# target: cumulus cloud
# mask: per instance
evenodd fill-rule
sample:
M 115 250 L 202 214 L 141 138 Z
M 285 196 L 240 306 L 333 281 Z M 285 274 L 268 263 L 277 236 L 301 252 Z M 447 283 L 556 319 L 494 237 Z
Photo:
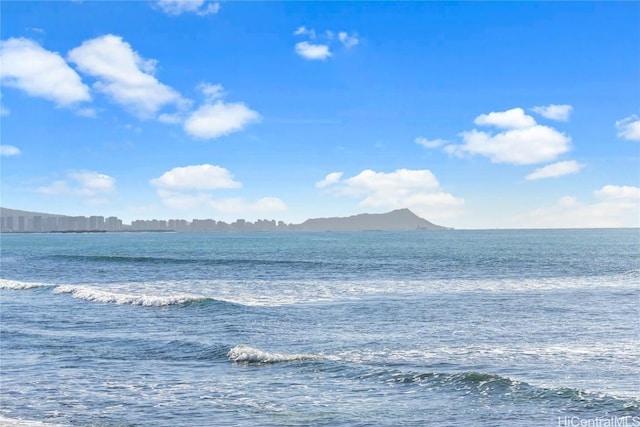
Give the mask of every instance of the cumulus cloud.
M 184 108 L 187 103 L 183 101 L 183 107 L 175 113 L 163 113 L 158 116 L 158 121 L 168 124 L 182 124 L 185 133 L 195 138 L 202 139 L 215 139 L 242 130 L 251 123 L 260 121 L 261 117 L 259 113 L 251 109 L 243 103 L 228 103 L 222 100 L 226 94 L 222 85 L 205 82 L 198 85 L 197 89 L 201 92 L 204 98 L 204 102 L 197 110 L 189 111 Z
M 332 172 L 334 173 L 329 173 L 323 180 L 319 181 L 315 184 L 316 188 L 324 188 L 334 184 L 338 183 L 341 178 L 343 174 L 342 172 Z
M 65 179 L 57 180 L 46 186 L 39 187 L 36 191 L 42 194 L 53 195 L 67 195 L 84 197 L 88 203 L 95 204 L 105 204 L 108 200 L 104 197 L 114 192 L 116 188 L 116 182 L 114 178 L 108 175 L 92 171 L 80 170 L 82 171 L 71 171 L 67 172 Z
M 306 41 L 302 41 L 295 44 L 295 52 L 300 56 L 308 60 L 324 60 L 331 56 L 331 53 L 328 45 L 324 44 L 313 44 Z
M 523 108 L 515 108 L 502 112 L 492 112 L 488 114 L 481 114 L 473 121 L 477 125 L 495 126 L 499 128 L 510 129 L 527 128 L 536 125 L 534 118 L 525 114 Z
M 48 51 L 34 41 L 26 38 L 11 38 L 2 42 L 0 48 L 0 75 L 2 84 L 22 90 L 31 96 L 43 98 L 55 102 L 60 108 L 91 100 L 89 89 L 82 81 L 80 77 L 65 61 L 57 52 Z
M 351 48 L 359 44 L 359 39 L 356 33 L 349 33 L 342 31 L 337 32 L 337 40 L 335 37 L 335 31 L 327 30 L 323 32 L 317 33 L 315 29 L 304 26 L 300 26 L 294 31 L 294 35 L 308 38 L 308 40 L 299 42 L 295 44 L 294 51 L 303 58 L 309 60 L 325 60 L 332 56 L 332 47 L 343 45 L 344 48 Z
M 214 139 L 241 130 L 250 123 L 259 121 L 261 117 L 257 112 L 250 109 L 243 103 L 226 103 L 218 101 L 213 104 L 206 104 L 202 106 L 188 116 L 184 123 L 184 129 L 186 133 L 196 138 L 205 139 Z
M 505 130 L 495 133 L 475 129 L 461 133 L 464 143 L 457 145 L 447 145 L 444 151 L 454 155 L 481 155 L 489 158 L 493 163 L 532 164 L 553 161 L 560 155 L 570 150 L 571 138 L 551 127 L 540 125 L 532 117 L 525 114 L 521 108 L 516 108 L 503 112 L 494 112 L 476 117 L 474 124 L 492 126 Z
M 6 145 L 2 144 L 4 145 L 0 145 L 0 156 L 16 156 L 21 154 L 21 150 L 17 147 L 10 145 Z
M 242 188 L 242 184 L 234 179 L 231 173 L 226 169 L 219 166 L 207 164 L 176 167 L 149 182 L 157 188 L 157 193 L 164 205 L 174 209 L 187 210 L 200 209 L 198 208 L 214 209 L 222 213 L 256 214 L 282 211 L 287 209 L 286 205 L 282 200 L 272 197 L 265 197 L 249 202 L 240 197 L 220 198 L 214 197 L 213 190 Z
M 399 169 L 389 173 L 364 170 L 358 174 L 349 178 L 342 179 L 342 173 L 336 172 L 327 175 L 323 180 L 316 183 L 316 187 L 323 188 L 330 194 L 361 199 L 360 206 L 391 209 L 404 208 L 409 208 L 419 215 L 429 218 L 448 218 L 459 214 L 464 204 L 464 200 L 442 190 L 436 178 L 430 170 L 417 170 Z
M 81 46 L 73 49 L 68 53 L 69 60 L 75 64 L 81 72 L 95 77 L 97 81 L 93 86 L 98 90 L 108 95 L 117 103 L 123 106 L 141 118 L 149 118 L 154 116 L 160 108 L 169 104 L 179 105 L 184 101 L 178 92 L 170 87 L 159 82 L 154 75 L 155 71 L 156 61 L 143 59 L 132 47 L 119 36 L 109 34 L 83 42 Z
M 418 137 L 413 141 L 416 143 L 424 147 L 429 148 L 437 148 L 443 146 L 448 143 L 446 142 L 448 141 L 441 139 L 436 139 L 430 140 L 424 137 Z
M 512 221 L 514 226 L 530 228 L 592 228 L 615 227 L 640 227 L 640 187 L 630 186 L 607 185 L 593 192 L 594 200 L 589 203 L 582 202 L 573 196 L 566 196 L 560 199 L 554 205 L 537 209 L 517 217 Z
M 624 139 L 635 141 L 640 141 L 640 117 L 634 114 L 616 122 L 616 126 L 618 130 L 617 136 Z
M 157 187 L 167 190 L 207 190 L 237 188 L 241 188 L 241 183 L 234 180 L 230 172 L 226 169 L 219 166 L 207 164 L 173 168 L 157 178 L 151 180 L 151 184 Z
M 565 122 L 569 120 L 570 113 L 572 112 L 573 108 L 571 105 L 563 104 L 561 105 L 552 104 L 545 106 L 540 106 L 532 107 L 531 110 L 536 113 L 548 119 Z
M 206 3 L 205 0 L 158 0 L 157 4 L 161 10 L 167 14 L 176 16 L 185 13 L 195 13 L 201 16 L 218 13 L 220 8 L 220 2 L 214 2 Z
M 579 173 L 578 172 L 585 166 L 574 160 L 569 161 L 562 161 L 539 168 L 530 174 L 526 176 L 525 180 L 536 180 L 550 178 L 554 178 L 566 175 Z

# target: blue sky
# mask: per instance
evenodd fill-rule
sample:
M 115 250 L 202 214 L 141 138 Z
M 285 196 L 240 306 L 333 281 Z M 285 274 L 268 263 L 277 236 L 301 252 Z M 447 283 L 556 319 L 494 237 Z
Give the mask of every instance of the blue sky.
M 432 222 L 458 228 L 571 227 L 640 226 L 640 3 L 636 2 L 443 2 L 303 2 L 219 2 L 163 0 L 120 2 L 1 2 L 1 203 L 3 207 L 75 215 L 116 215 L 123 219 L 211 218 L 228 221 L 263 218 L 299 222 L 309 217 L 342 216 L 407 207 Z

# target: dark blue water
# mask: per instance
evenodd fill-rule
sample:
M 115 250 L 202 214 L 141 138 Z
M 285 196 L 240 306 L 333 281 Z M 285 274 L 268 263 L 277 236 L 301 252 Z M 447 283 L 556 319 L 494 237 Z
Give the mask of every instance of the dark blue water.
M 640 425 L 640 235 L 638 230 L 465 231 L 380 233 L 143 234 L 3 235 L 0 283 L 0 423 L 29 425 L 172 426 L 388 425 L 495 426 L 566 425 L 597 420 Z

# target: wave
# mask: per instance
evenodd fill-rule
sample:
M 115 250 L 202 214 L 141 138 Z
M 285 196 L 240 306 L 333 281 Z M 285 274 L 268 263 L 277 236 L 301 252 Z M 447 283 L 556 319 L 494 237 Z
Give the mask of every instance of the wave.
M 70 294 L 75 298 L 82 299 L 87 301 L 105 303 L 113 303 L 121 305 L 131 305 L 149 307 L 155 307 L 175 305 L 185 305 L 195 303 L 214 302 L 215 300 L 199 295 L 191 294 L 179 294 L 162 296 L 154 295 L 139 295 L 106 291 L 91 286 L 61 285 L 52 290 L 54 294 Z
M 55 424 L 32 420 L 27 420 L 10 418 L 0 415 L 0 425 L 8 427 L 62 427 L 62 424 Z
M 319 355 L 307 354 L 298 354 L 278 353 L 268 352 L 245 345 L 239 345 L 232 348 L 227 354 L 228 359 L 236 363 L 259 364 L 264 364 L 299 361 L 318 360 L 323 358 Z
M 26 290 L 40 288 L 53 287 L 56 286 L 49 283 L 35 282 L 29 282 L 21 281 L 6 279 L 0 279 L 0 289 L 15 290 Z
M 222 258 L 215 259 L 205 258 L 187 258 L 165 257 L 141 256 L 103 255 L 53 255 L 47 258 L 62 260 L 102 262 L 146 264 L 189 264 L 212 265 L 275 265 L 298 265 L 313 266 L 323 264 L 317 261 L 295 260 L 254 259 L 236 259 L 232 258 L 228 259 Z

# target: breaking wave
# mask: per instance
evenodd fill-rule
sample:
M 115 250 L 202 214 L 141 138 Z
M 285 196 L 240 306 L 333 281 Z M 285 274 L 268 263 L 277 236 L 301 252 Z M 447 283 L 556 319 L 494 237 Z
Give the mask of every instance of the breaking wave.
M 62 285 L 57 287 L 53 291 L 54 294 L 70 294 L 75 298 L 93 302 L 108 303 L 113 303 L 121 305 L 132 305 L 148 307 L 155 307 L 175 305 L 183 305 L 193 303 L 211 301 L 216 301 L 200 295 L 190 294 L 179 294 L 162 296 L 154 295 L 139 295 L 106 291 L 89 286 Z
M 227 357 L 232 361 L 238 363 L 259 364 L 263 364 L 298 361 L 315 360 L 323 359 L 320 355 L 306 354 L 298 354 L 278 353 L 268 352 L 245 345 L 239 345 L 234 347 L 227 353 Z
M 0 289 L 15 290 L 27 290 L 31 289 L 51 287 L 55 286 L 55 285 L 39 282 L 28 282 L 6 279 L 0 279 Z

